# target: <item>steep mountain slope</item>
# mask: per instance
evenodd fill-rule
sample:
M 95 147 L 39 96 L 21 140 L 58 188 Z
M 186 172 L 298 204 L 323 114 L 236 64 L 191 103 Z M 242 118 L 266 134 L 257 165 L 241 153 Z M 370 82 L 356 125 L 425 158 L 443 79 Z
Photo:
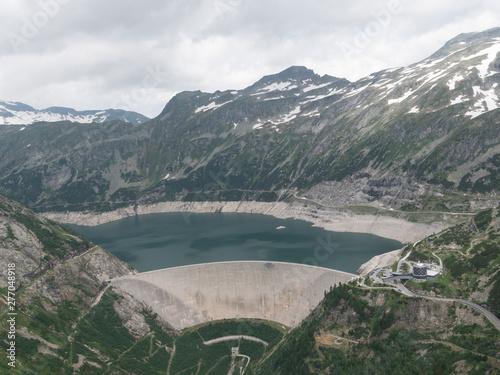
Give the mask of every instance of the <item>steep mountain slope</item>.
M 0 373 L 37 374 L 101 373 L 107 369 L 112 373 L 123 373 L 124 368 L 130 373 L 157 373 L 168 364 L 173 332 L 153 315 L 147 307 L 130 296 L 108 288 L 107 281 L 111 278 L 128 274 L 134 271 L 131 267 L 61 224 L 38 217 L 30 210 L 13 201 L 0 197 L 0 258 L 4 266 L 0 271 L 0 328 L 2 332 L 12 334 L 8 341 L 14 354 L 3 355 L 0 360 Z M 147 350 L 139 355 L 134 347 L 143 349 L 147 345 Z M 138 372 L 145 367 L 147 372 Z M 13 325 L 8 319 L 14 318 Z M 2 338 L 7 341 L 7 334 Z
M 35 122 L 50 122 L 67 121 L 81 123 L 90 123 L 94 122 L 101 123 L 106 121 L 119 120 L 131 123 L 137 125 L 144 123 L 149 119 L 141 114 L 134 112 L 117 109 L 97 110 L 77 111 L 71 108 L 59 107 L 52 107 L 41 110 L 37 110 L 30 106 L 19 102 L 12 102 L 0 101 L 0 125 L 29 125 Z
M 394 207 L 421 207 L 428 197 L 445 196 L 436 207 L 443 211 L 469 210 L 498 203 L 500 158 L 499 103 L 500 59 L 500 27 L 483 32 L 459 35 L 430 57 L 407 67 L 381 71 L 355 82 L 329 76 L 320 76 L 304 67 L 292 67 L 280 73 L 265 77 L 246 89 L 211 93 L 183 92 L 173 97 L 159 116 L 138 128 L 114 123 L 75 126 L 69 123 L 37 124 L 20 132 L 18 128 L 0 127 L 0 153 L 7 156 L 0 161 L 0 192 L 40 210 L 110 209 L 119 206 L 167 200 L 284 200 L 296 194 L 333 206 L 382 204 Z

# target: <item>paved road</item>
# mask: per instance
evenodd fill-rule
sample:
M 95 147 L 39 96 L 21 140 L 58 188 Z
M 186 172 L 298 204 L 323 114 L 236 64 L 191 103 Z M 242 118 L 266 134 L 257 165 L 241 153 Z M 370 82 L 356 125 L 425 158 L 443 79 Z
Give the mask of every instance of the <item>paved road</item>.
M 414 214 L 442 214 L 446 215 L 467 216 L 475 216 L 475 213 L 452 212 L 438 211 L 421 211 L 417 212 L 411 212 Z M 300 197 L 295 193 L 293 198 L 300 200 L 313 202 L 315 204 L 326 208 L 341 209 L 349 209 L 349 205 L 343 206 L 329 206 L 315 200 L 304 197 Z M 367 207 L 371 207 L 380 210 L 408 214 L 408 211 L 403 211 L 388 207 L 372 206 L 367 205 Z
M 484 315 L 500 332 L 500 320 L 494 314 L 482 307 L 472 302 L 466 300 L 460 299 L 437 297 L 426 296 L 414 293 L 409 290 L 402 284 L 398 280 L 398 291 L 410 297 L 416 297 L 439 301 L 452 302 L 456 302 L 464 304 L 469 306 L 473 308 Z
M 454 302 L 462 303 L 471 307 L 483 314 L 500 332 L 500 320 L 492 313 L 486 309 L 472 302 L 466 300 L 460 299 L 449 298 L 439 297 L 434 297 L 417 294 L 412 292 L 408 289 L 397 279 L 397 286 L 396 290 L 401 293 L 407 296 L 412 297 L 416 297 L 439 301 Z M 398 272 L 400 266 L 406 259 L 410 255 L 411 250 L 405 257 L 399 260 L 398 265 Z M 364 283 L 364 279 L 361 279 L 361 284 L 364 288 L 373 289 L 381 289 L 383 288 L 371 287 L 367 287 Z M 432 253 L 439 261 L 442 270 L 443 264 L 441 258 L 434 253 Z M 414 247 L 416 246 L 419 241 L 414 243 Z
M 437 253 L 433 252 L 432 253 L 439 261 L 439 266 L 442 271 L 443 268 L 443 263 L 441 258 L 437 255 L 435 254 Z
M 227 336 L 221 337 L 203 342 L 203 344 L 208 345 L 224 341 L 229 341 L 243 339 L 251 341 L 253 341 L 258 342 L 266 346 L 270 345 L 265 341 L 260 339 L 252 336 L 242 335 L 230 335 L 232 336 Z
M 410 250 L 405 257 L 401 258 L 398 262 L 396 270 L 397 273 L 401 272 L 400 270 L 402 266 L 406 261 L 406 260 L 409 256 L 411 254 L 411 250 Z M 417 245 L 419 241 L 416 241 L 413 246 L 413 248 Z M 410 267 L 410 272 L 411 270 L 411 265 Z

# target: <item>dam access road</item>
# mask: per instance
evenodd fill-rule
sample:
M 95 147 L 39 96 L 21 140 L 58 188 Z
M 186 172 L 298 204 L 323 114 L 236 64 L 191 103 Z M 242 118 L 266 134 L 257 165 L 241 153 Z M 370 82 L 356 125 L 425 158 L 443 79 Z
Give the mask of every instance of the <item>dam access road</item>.
M 174 328 L 179 330 L 207 322 L 225 319 L 261 319 L 278 322 L 288 327 L 296 327 L 319 303 L 324 297 L 324 293 L 339 283 L 346 283 L 359 276 L 347 272 L 296 263 L 253 261 L 236 261 L 199 264 L 169 268 L 120 277 L 110 281 L 112 286 L 130 294 L 150 307 Z

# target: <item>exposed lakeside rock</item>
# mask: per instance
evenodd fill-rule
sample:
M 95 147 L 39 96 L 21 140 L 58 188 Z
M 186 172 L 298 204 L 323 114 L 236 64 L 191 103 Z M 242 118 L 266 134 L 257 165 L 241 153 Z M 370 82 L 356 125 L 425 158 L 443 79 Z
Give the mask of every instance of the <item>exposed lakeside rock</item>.
M 324 208 L 295 203 L 276 202 L 272 203 L 262 202 L 163 202 L 158 204 L 131 206 L 106 213 L 68 212 L 64 213 L 54 212 L 42 213 L 45 217 L 65 223 L 94 226 L 136 215 L 171 212 L 183 212 L 184 221 L 189 222 L 191 213 L 207 213 L 220 212 L 266 214 L 279 218 L 290 218 L 308 221 L 327 230 L 342 232 L 355 232 L 368 233 L 405 242 L 413 242 L 440 231 L 448 226 L 443 223 L 424 224 L 409 222 L 405 220 L 387 216 L 365 215 L 359 215 L 343 210 Z
M 372 269 L 386 267 L 391 265 L 398 260 L 403 250 L 404 249 L 399 249 L 393 251 L 382 254 L 375 256 L 367 262 L 361 265 L 357 272 L 362 276 L 364 276 L 369 273 Z

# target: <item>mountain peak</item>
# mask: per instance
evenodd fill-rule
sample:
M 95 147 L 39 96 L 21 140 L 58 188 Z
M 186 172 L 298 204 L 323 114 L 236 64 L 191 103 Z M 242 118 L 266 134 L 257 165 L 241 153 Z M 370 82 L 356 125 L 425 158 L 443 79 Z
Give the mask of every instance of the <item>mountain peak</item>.
M 303 66 L 292 66 L 278 73 L 270 75 L 265 76 L 256 83 L 263 83 L 265 84 L 271 82 L 294 80 L 317 79 L 321 77 L 314 72 L 314 71 Z
M 318 76 L 314 71 L 303 66 L 292 66 L 288 68 L 277 74 L 280 77 L 287 78 L 291 78 L 302 79 L 307 78 L 318 77 Z
M 500 38 L 500 27 L 496 27 L 480 32 L 462 33 L 451 39 L 441 48 L 432 55 L 431 54 L 430 58 L 436 58 L 444 56 L 472 46 L 476 47 L 481 44 L 485 43 L 498 42 L 498 38 Z

